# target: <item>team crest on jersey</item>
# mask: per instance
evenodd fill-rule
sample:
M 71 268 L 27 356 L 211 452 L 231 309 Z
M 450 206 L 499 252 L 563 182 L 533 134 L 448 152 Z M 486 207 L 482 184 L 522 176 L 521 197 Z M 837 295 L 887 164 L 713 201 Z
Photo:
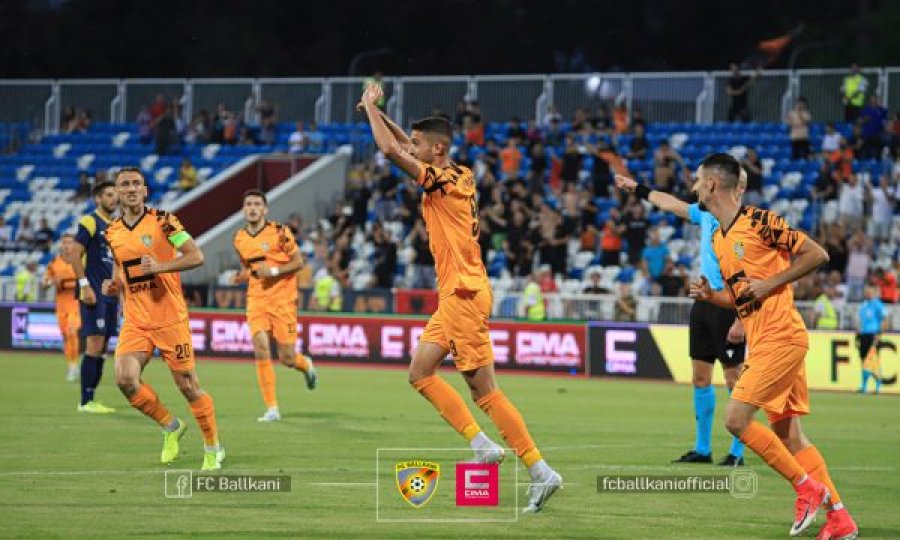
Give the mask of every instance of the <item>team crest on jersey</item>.
M 268 251 L 270 246 L 268 242 L 262 242 L 260 245 L 261 249 L 264 251 Z
M 739 259 L 743 259 L 745 251 L 744 244 L 741 240 L 733 245 L 734 255 Z
M 152 238 L 149 234 L 145 234 L 141 236 L 141 240 L 144 245 L 149 248 L 152 244 Z
M 396 485 L 402 497 L 414 507 L 419 508 L 429 502 L 436 491 L 440 475 L 440 467 L 438 463 L 416 460 L 397 463 L 395 470 Z

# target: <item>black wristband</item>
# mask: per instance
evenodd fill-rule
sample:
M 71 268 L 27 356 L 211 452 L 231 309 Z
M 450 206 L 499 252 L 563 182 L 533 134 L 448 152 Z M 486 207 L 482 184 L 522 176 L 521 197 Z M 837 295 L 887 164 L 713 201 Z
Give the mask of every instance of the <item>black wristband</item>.
M 640 184 L 635 189 L 635 193 L 638 198 L 649 201 L 649 196 L 651 192 L 649 188 L 644 185 Z

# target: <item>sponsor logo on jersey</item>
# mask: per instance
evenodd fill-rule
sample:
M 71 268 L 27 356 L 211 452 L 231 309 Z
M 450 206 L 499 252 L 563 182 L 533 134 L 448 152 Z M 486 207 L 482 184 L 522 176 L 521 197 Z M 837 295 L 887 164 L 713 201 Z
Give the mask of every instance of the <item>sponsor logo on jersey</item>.
M 156 289 L 159 287 L 155 281 L 146 281 L 140 283 L 129 285 L 129 289 L 132 294 L 151 290 Z

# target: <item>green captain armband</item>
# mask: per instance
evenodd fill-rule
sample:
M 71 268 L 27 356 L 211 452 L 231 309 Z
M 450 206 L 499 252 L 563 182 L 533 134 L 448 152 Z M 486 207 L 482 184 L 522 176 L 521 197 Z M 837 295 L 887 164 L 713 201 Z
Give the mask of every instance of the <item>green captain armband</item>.
M 168 237 L 169 242 L 173 245 L 176 249 L 181 247 L 184 243 L 192 238 L 188 232 L 182 230 L 179 232 Z

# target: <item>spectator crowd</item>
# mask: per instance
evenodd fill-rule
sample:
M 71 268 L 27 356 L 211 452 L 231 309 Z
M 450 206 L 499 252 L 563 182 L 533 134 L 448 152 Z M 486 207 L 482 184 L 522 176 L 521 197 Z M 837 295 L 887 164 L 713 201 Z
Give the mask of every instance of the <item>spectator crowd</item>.
M 460 102 L 452 115 L 436 107 L 431 114 L 446 117 L 455 127 L 454 162 L 473 169 L 479 192 L 480 246 L 491 277 L 513 281 L 518 291 L 536 274 L 543 293 L 560 292 L 565 281 L 582 280 L 581 293 L 617 293 L 616 318 L 633 319 L 632 295 L 686 296 L 690 277 L 697 272 L 696 258 L 673 249 L 673 240 L 698 238 L 693 226 L 656 213 L 651 206 L 613 188 L 613 174 L 629 174 L 629 163 L 652 160 L 652 170 L 642 178 L 657 188 L 689 200 L 692 177 L 689 163 L 668 139 L 653 144 L 647 137 L 648 125 L 639 108 L 629 111 L 623 103 L 613 101 L 592 111 L 581 107 L 567 120 L 552 106 L 543 124 L 513 118 L 500 129 L 490 130 L 478 102 Z M 796 284 L 797 300 L 814 300 L 824 292 L 836 301 L 861 301 L 866 282 L 880 285 L 885 302 L 896 303 L 897 248 L 893 217 L 900 209 L 897 187 L 900 182 L 900 118 L 890 117 L 876 95 L 870 95 L 850 124 L 827 124 L 820 144 L 813 146 L 809 130 L 815 121 L 805 99 L 799 97 L 784 119 L 792 159 L 817 161 L 819 173 L 811 192 L 814 219 L 808 233 L 828 250 L 831 259 L 824 268 Z M 420 196 L 414 183 L 377 154 L 351 168 L 345 196 L 328 218 L 298 234 L 305 241 L 315 269 L 326 268 L 345 288 L 397 287 L 434 287 L 433 265 L 419 208 Z M 770 206 L 772 201 L 763 196 L 764 164 L 751 146 L 740 158 L 748 174 L 747 204 Z M 600 280 L 600 267 L 620 267 L 613 291 Z M 853 165 L 860 160 L 877 160 L 882 166 L 878 176 L 862 172 Z M 758 74 L 748 77 L 736 74 L 735 95 L 746 92 Z M 371 261 L 371 271 L 355 281 L 353 264 L 360 259 Z M 750 120 L 747 104 L 739 99 L 734 112 L 734 121 Z M 576 261 L 590 253 L 587 268 Z
M 513 283 L 511 289 L 521 290 L 529 280 L 537 280 L 542 293 L 573 290 L 562 285 L 578 279 L 580 293 L 618 293 L 616 318 L 634 319 L 633 296 L 686 296 L 689 278 L 697 273 L 696 252 L 683 246 L 699 236 L 692 226 L 656 212 L 649 204 L 614 189 L 614 174 L 633 175 L 657 189 L 690 199 L 694 160 L 684 158 L 674 137 L 648 137 L 652 127 L 639 109 L 612 97 L 596 106 L 577 108 L 567 119 L 551 104 L 541 121 L 515 119 L 490 125 L 478 101 L 460 101 L 452 112 L 435 107 L 431 115 L 445 117 L 454 125 L 453 161 L 474 171 L 478 190 L 479 242 L 486 267 L 493 278 Z M 859 301 L 867 282 L 880 285 L 885 301 L 896 302 L 897 251 L 894 218 L 900 208 L 900 115 L 891 116 L 855 65 L 838 91 L 845 106 L 845 124 L 828 123 L 820 140 L 811 136 L 817 121 L 806 99 L 799 97 L 783 119 L 793 161 L 813 162 L 818 174 L 809 194 L 813 218 L 806 231 L 827 249 L 831 258 L 824 268 L 795 285 L 798 300 L 813 300 L 824 294 L 836 300 Z M 412 181 L 377 154 L 357 157 L 347 180 L 345 196 L 324 219 L 307 223 L 295 215 L 288 221 L 310 262 L 300 281 L 310 287 L 322 271 L 344 288 L 434 288 L 435 274 L 421 215 L 419 190 Z M 136 119 L 142 143 L 155 145 L 157 155 L 178 154 L 182 144 L 275 145 L 278 135 L 276 106 L 262 99 L 255 107 L 253 122 L 220 103 L 214 111 L 201 110 L 186 120 L 179 100 L 159 95 L 151 105 L 142 107 Z M 761 72 L 746 75 L 734 64 L 725 90 L 730 99 L 729 122 L 752 121 L 748 97 Z M 767 168 L 753 145 L 736 152 L 749 176 L 745 204 L 768 206 L 774 201 L 763 193 Z M 293 154 L 324 149 L 327 137 L 312 123 L 297 122 L 284 148 Z M 13 239 L 0 222 L 0 245 L 27 244 L 43 248 L 52 241 L 42 224 L 27 224 L 27 217 Z M 67 109 L 62 123 L 66 132 L 90 129 L 90 111 Z M 197 169 L 185 158 L 179 172 L 179 187 L 186 192 L 197 185 Z M 863 160 L 880 164 L 880 173 L 863 172 L 856 164 Z M 77 195 L 87 198 L 91 179 L 83 179 Z M 603 268 L 619 268 L 611 284 Z

